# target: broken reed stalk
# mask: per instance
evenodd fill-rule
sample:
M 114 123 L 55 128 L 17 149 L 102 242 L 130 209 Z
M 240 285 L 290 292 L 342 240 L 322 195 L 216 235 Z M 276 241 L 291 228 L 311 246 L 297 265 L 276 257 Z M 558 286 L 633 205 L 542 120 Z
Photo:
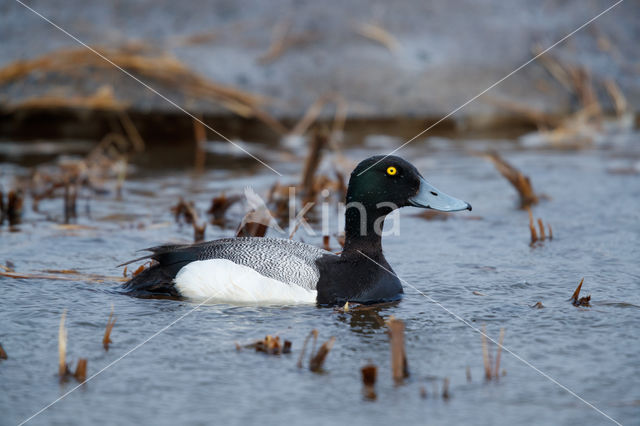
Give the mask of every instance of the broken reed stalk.
M 584 277 L 583 277 L 580 282 L 573 294 L 571 298 L 575 304 L 576 301 L 577 303 L 580 294 L 581 288 L 583 284 L 584 280 Z
M 332 336 L 330 339 L 322 344 L 315 355 L 310 359 L 309 368 L 312 372 L 320 372 L 326 358 L 333 346 L 335 342 L 335 337 Z
M 73 374 L 75 379 L 79 382 L 82 383 L 86 381 L 87 373 L 87 359 L 85 358 L 79 358 L 77 364 L 75 373 Z
M 375 385 L 377 377 L 377 367 L 373 364 L 369 364 L 364 366 L 361 370 L 363 383 L 363 393 L 366 398 L 372 400 L 376 399 Z
M 324 250 L 329 251 L 331 251 L 330 246 L 330 236 L 328 235 L 324 235 L 323 238 L 323 242 L 322 246 Z
M 135 152 L 140 153 L 144 151 L 145 147 L 145 143 L 143 139 L 127 113 L 123 110 L 118 111 L 120 122 L 128 138 L 131 142 L 134 148 Z
M 198 119 L 193 119 L 194 132 L 195 146 L 195 154 L 194 165 L 196 173 L 201 173 L 204 171 L 206 156 L 205 148 L 206 138 L 206 130 L 202 122 L 202 118 L 198 116 Z
M 524 209 L 539 202 L 539 198 L 534 191 L 530 179 L 513 166 L 507 162 L 496 152 L 489 152 L 484 156 L 493 163 L 496 168 L 512 185 L 518 192 L 520 199 L 520 208 Z
M 615 81 L 611 79 L 608 79 L 603 82 L 608 94 L 613 101 L 617 116 L 620 117 L 626 113 L 628 109 L 628 104 L 626 99 L 620 88 Z
M 77 203 L 77 186 L 66 181 L 64 188 L 64 223 L 69 224 L 71 220 L 77 218 L 77 211 L 76 207 Z
M 6 352 L 0 343 L 0 359 L 8 360 L 8 357 Z
M 67 336 L 67 332 L 65 325 L 66 314 L 67 310 L 65 309 L 62 314 L 60 320 L 58 341 L 59 363 L 59 369 L 58 373 L 60 382 L 65 382 L 70 377 L 74 377 L 78 382 L 82 383 L 86 380 L 87 374 L 87 358 L 79 358 L 77 364 L 75 373 L 72 373 L 66 362 Z
M 500 328 L 500 336 L 496 351 L 496 358 L 495 367 L 492 366 L 492 355 L 488 343 L 488 338 L 486 332 L 486 326 L 483 325 L 481 334 L 483 358 L 485 373 L 485 378 L 488 382 L 494 378 L 496 379 L 499 377 L 499 373 L 501 358 L 501 351 L 505 332 L 504 328 Z M 468 370 L 467 378 L 470 382 L 470 373 Z
M 582 306 L 589 307 L 590 303 L 591 295 L 589 295 L 584 297 L 580 297 L 581 288 L 583 284 L 584 280 L 584 278 L 582 278 L 578 286 L 574 292 L 571 298 L 572 304 L 575 306 Z
M 200 242 L 204 241 L 205 237 L 205 234 L 207 223 L 203 221 L 202 225 L 197 225 L 195 221 L 193 224 L 194 234 L 194 242 Z
M 446 400 L 449 399 L 450 395 L 449 390 L 449 378 L 444 378 L 443 383 L 442 398 Z
M 538 239 L 537 233 L 536 229 L 534 225 L 534 221 L 531 210 L 530 208 L 527 208 L 529 216 L 529 225 L 531 237 L 531 244 L 534 244 Z
M 325 130 L 316 130 L 313 134 L 307 157 L 304 165 L 302 177 L 301 186 L 304 195 L 303 204 L 315 200 L 316 195 L 314 189 L 314 182 L 316 173 L 322 157 L 322 150 L 327 144 L 328 138 Z
M 483 325 L 481 334 L 482 340 L 482 346 L 483 360 L 485 372 L 485 379 L 490 381 L 492 376 L 490 356 L 487 340 L 486 331 L 486 327 L 487 326 Z
M 409 377 L 409 373 L 405 349 L 404 338 L 405 325 L 403 321 L 392 318 L 388 321 L 389 334 L 390 336 L 392 376 L 396 384 L 400 384 L 405 378 Z
M 330 144 L 333 151 L 340 155 L 339 148 L 338 144 L 336 139 L 340 137 L 343 133 L 348 113 L 348 104 L 345 98 L 341 95 L 338 92 L 335 96 L 336 109 L 332 126 L 331 131 Z
M 303 135 L 318 117 L 326 103 L 330 100 L 329 96 L 325 95 L 316 99 L 313 104 L 309 107 L 301 119 L 300 119 L 289 133 L 291 135 Z
M 281 231 L 275 218 L 273 217 L 269 208 L 263 199 L 251 188 L 247 187 L 244 192 L 249 210 L 244 216 L 236 231 L 236 237 L 263 237 L 266 233 L 269 227 L 273 227 L 277 230 Z M 285 187 L 276 183 L 271 189 L 273 195 L 278 190 Z M 288 201 L 286 201 L 282 207 L 288 214 Z M 271 194 L 269 197 L 271 202 Z
M 23 210 L 23 206 L 24 198 L 22 191 L 19 189 L 8 192 L 8 197 L 6 211 L 6 215 L 8 219 L 10 227 L 11 226 L 21 223 L 21 218 Z
M 116 317 L 113 317 L 114 309 L 113 305 L 112 304 L 111 310 L 105 330 L 105 332 L 103 338 L 103 346 L 106 352 L 107 351 L 109 350 L 109 344 L 113 342 L 110 338 L 110 335 L 114 326 L 116 321 Z
M 316 342 L 318 336 L 318 332 L 317 329 L 313 329 L 307 336 L 305 339 L 297 364 L 298 368 L 302 368 L 303 366 L 303 359 L 309 339 L 313 336 L 314 340 L 314 350 L 315 348 L 315 340 Z M 313 351 L 312 354 L 313 356 Z
M 545 234 L 545 230 L 543 222 L 541 218 L 539 218 L 537 219 L 539 230 L 540 236 L 540 240 L 543 241 L 544 241 L 546 237 Z
M 172 212 L 174 212 L 176 222 L 179 222 L 180 218 L 184 217 L 186 223 L 188 223 L 192 225 L 194 232 L 194 242 L 200 242 L 204 240 L 207 223 L 205 220 L 201 225 L 198 226 L 199 218 L 193 202 L 185 202 L 184 199 L 180 198 L 179 203 L 171 208 Z
M 500 329 L 499 342 L 496 351 L 496 360 L 495 367 L 494 376 L 497 380 L 499 378 L 500 372 L 501 353 L 503 342 L 505 331 L 504 327 Z
M 223 191 L 219 196 L 212 198 L 211 206 L 207 212 L 207 214 L 211 215 L 211 224 L 223 224 L 225 221 L 225 215 L 229 208 L 233 206 L 237 202 L 241 200 L 241 198 L 239 195 L 235 195 L 227 197 Z
M 553 232 L 550 224 L 547 225 L 548 231 L 548 237 L 545 231 L 545 227 L 542 219 L 538 218 L 535 222 L 534 220 L 531 209 L 530 207 L 526 207 L 529 217 L 529 227 L 530 231 L 531 239 L 530 245 L 534 245 L 538 241 L 543 241 L 548 238 L 549 240 L 553 240 Z M 536 226 L 536 221 L 537 223 L 537 229 Z
M 260 223 L 247 221 L 247 222 L 241 224 L 236 233 L 236 237 L 264 237 L 268 229 L 267 225 Z
M 58 345 L 59 347 L 59 374 L 60 380 L 64 380 L 69 370 L 66 361 L 67 334 L 65 326 L 66 312 L 67 312 L 65 308 L 61 316 L 59 327 Z

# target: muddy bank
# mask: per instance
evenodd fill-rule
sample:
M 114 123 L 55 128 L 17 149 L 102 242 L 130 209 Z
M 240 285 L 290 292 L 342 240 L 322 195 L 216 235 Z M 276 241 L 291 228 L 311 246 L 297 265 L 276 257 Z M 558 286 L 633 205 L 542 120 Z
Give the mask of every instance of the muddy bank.
M 194 1 L 187 4 L 142 1 L 120 4 L 33 1 L 30 6 L 190 112 L 207 117 L 223 134 L 256 121 L 267 124 L 251 131 L 263 135 L 284 130 L 276 121 L 295 122 L 321 97 L 333 98 L 319 109 L 319 117 L 330 118 L 342 107 L 350 119 L 409 117 L 427 124 L 446 115 L 613 4 L 604 0 L 591 3 L 551 1 L 541 5 L 518 1 L 507 4 L 492 0 L 433 5 L 410 1 L 392 5 L 349 2 L 259 2 Z M 125 108 L 146 121 L 140 124 L 170 138 L 189 122 L 174 117 L 177 108 L 95 55 L 18 3 L 9 2 L 1 6 L 0 33 L 5 41 L 0 47 L 0 132 L 7 137 L 101 137 L 110 119 L 97 111 Z M 559 76 L 543 61 L 535 61 L 459 111 L 443 126 L 497 127 L 523 115 L 523 111 L 560 116 L 568 114 L 580 103 L 581 94 L 572 89 L 574 81 L 590 82 L 606 113 L 616 111 L 615 101 L 606 99 L 606 82 L 614 82 L 626 98 L 629 109 L 636 111 L 640 103 L 636 17 L 638 4 L 623 2 L 550 52 L 552 58 L 565 66 L 567 76 Z
M 99 140 L 111 132 L 122 132 L 117 111 L 59 108 L 54 109 L 26 109 L 0 113 L 0 138 L 13 140 L 64 139 Z M 469 118 L 462 120 L 449 119 L 442 121 L 429 132 L 429 136 L 445 136 L 449 137 L 466 136 L 471 132 L 478 136 L 505 137 L 515 137 L 536 129 L 536 123 L 529 118 L 518 115 L 489 117 L 485 119 Z M 184 142 L 193 145 L 193 118 L 180 112 L 156 112 L 128 111 L 128 115 L 143 139 L 159 144 Z M 409 139 L 440 120 L 440 117 L 370 117 L 368 118 L 350 118 L 346 120 L 344 129 L 345 139 L 355 143 L 361 143 L 368 134 L 382 133 L 402 139 Z M 227 137 L 233 139 L 256 141 L 272 144 L 280 141 L 283 135 L 256 118 L 245 118 L 234 115 L 202 115 L 202 121 Z M 314 123 L 318 126 L 331 127 L 332 119 L 323 118 Z M 292 118 L 279 121 L 288 129 L 292 129 L 296 123 Z M 209 131 L 209 136 L 214 140 L 223 140 Z

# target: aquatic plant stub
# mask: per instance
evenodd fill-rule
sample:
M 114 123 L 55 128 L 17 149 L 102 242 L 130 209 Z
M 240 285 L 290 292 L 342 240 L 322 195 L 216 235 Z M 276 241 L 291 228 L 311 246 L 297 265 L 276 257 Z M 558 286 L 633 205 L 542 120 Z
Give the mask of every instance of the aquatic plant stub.
M 75 372 L 71 371 L 66 361 L 67 335 L 67 331 L 65 326 L 66 312 L 66 308 L 61 315 L 59 328 L 58 345 L 59 359 L 58 372 L 60 383 L 65 382 L 71 377 L 75 378 L 78 382 L 82 383 L 86 381 L 87 373 L 87 358 L 79 358 L 77 364 Z
M 392 318 L 388 320 L 388 326 L 390 338 L 392 376 L 396 384 L 402 383 L 404 379 L 409 377 L 409 373 L 404 340 L 405 325 L 403 321 Z
M 6 352 L 0 343 L 0 359 L 7 360 L 8 358 L 8 356 Z
M 112 341 L 110 337 L 111 333 L 116 321 L 116 319 L 113 315 L 113 305 L 108 319 L 103 338 L 103 346 L 106 352 L 107 351 L 109 350 L 109 344 L 113 342 Z
M 450 398 L 449 385 L 449 378 L 444 378 L 443 383 L 442 398 L 446 400 Z
M 314 353 L 317 341 L 318 335 L 317 329 L 314 329 L 306 336 L 297 364 L 298 369 L 303 367 L 303 361 L 307 345 L 310 339 L 313 337 L 313 345 L 310 356 L 309 363 L 309 369 L 313 372 L 317 373 L 322 372 L 322 367 L 327 357 L 335 342 L 335 337 L 332 336 L 329 340 L 322 344 L 318 351 Z
M 580 297 L 581 288 L 583 284 L 584 280 L 584 278 L 582 278 L 578 286 L 574 292 L 571 298 L 572 303 L 574 306 L 581 307 L 579 306 L 586 307 L 590 307 L 591 305 L 590 306 L 591 295 L 586 296 L 584 297 Z
M 520 172 L 519 170 L 506 161 L 496 152 L 488 152 L 483 156 L 492 162 L 501 175 L 507 179 L 518 192 L 520 200 L 520 208 L 525 209 L 533 205 L 538 204 L 539 200 L 539 196 L 534 191 L 529 177 Z
M 211 216 L 211 223 L 220 225 L 225 222 L 225 216 L 228 210 L 235 204 L 241 200 L 241 196 L 238 195 L 228 196 L 224 192 L 217 196 L 212 199 L 210 208 L 207 210 L 207 214 Z
M 373 364 L 369 364 L 364 366 L 361 370 L 363 383 L 363 394 L 366 399 L 375 400 L 377 397 L 375 390 L 375 385 L 377 377 L 377 367 Z
M 313 372 L 320 372 L 327 356 L 332 348 L 335 342 L 335 337 L 331 337 L 328 341 L 324 342 L 318 350 L 316 354 L 310 359 L 309 368 Z
M 505 332 L 504 328 L 500 328 L 500 333 L 499 340 L 497 344 L 495 366 L 493 366 L 492 355 L 488 345 L 488 337 L 486 333 L 486 325 L 483 325 L 481 333 L 482 345 L 483 361 L 485 373 L 485 379 L 488 381 L 499 378 L 500 374 L 501 353 Z M 471 377 L 469 373 L 468 378 Z
M 528 207 L 526 207 L 529 217 L 529 227 L 530 231 L 531 239 L 530 245 L 532 246 L 538 241 L 542 242 L 546 239 L 553 240 L 553 232 L 550 224 L 548 224 L 548 237 L 545 229 L 544 224 L 541 218 L 538 218 L 536 223 L 533 217 L 532 210 Z M 537 222 L 538 228 L 535 227 Z
M 287 354 L 291 352 L 292 343 L 286 339 L 282 344 L 279 336 L 275 336 L 267 335 L 264 339 L 256 341 L 255 342 L 245 346 L 247 348 L 255 348 L 255 352 L 261 352 L 270 355 L 276 355 Z M 243 347 L 236 343 L 236 350 L 241 351 Z
M 7 203 L 4 202 L 4 195 L 2 191 L 0 191 L 0 227 L 4 222 L 6 218 L 11 226 L 17 225 L 21 223 L 24 201 L 24 196 L 21 189 L 11 190 L 7 195 Z

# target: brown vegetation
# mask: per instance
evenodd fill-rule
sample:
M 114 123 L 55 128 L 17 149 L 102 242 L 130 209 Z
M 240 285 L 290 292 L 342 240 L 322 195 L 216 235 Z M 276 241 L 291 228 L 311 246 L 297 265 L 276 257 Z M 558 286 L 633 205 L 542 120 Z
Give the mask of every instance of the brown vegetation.
M 500 372 L 501 354 L 505 330 L 501 327 L 499 340 L 497 344 L 495 365 L 493 365 L 491 352 L 488 345 L 488 341 L 486 333 L 486 328 L 483 324 L 481 335 L 482 339 L 482 345 L 483 361 L 485 373 L 485 378 L 488 382 L 493 379 L 498 379 L 501 373 Z
M 322 367 L 327 357 L 335 342 L 335 337 L 332 337 L 321 345 L 317 352 L 315 351 L 318 335 L 318 331 L 314 328 L 307 336 L 304 342 L 297 364 L 298 368 L 303 368 L 303 360 L 307 345 L 311 337 L 313 337 L 313 346 L 311 350 L 309 364 L 309 369 L 313 372 L 317 373 L 322 371 Z
M 67 331 L 65 327 L 66 309 L 62 314 L 59 327 L 58 345 L 59 355 L 58 375 L 59 375 L 60 382 L 65 382 L 72 377 L 82 384 L 85 381 L 87 376 L 87 358 L 79 358 L 77 364 L 75 372 L 71 371 L 66 361 L 67 335 Z
M 160 54 L 144 45 L 127 45 L 120 47 L 92 46 L 93 51 L 83 47 L 53 51 L 31 60 L 18 60 L 0 69 L 0 85 L 22 79 L 35 72 L 48 73 L 61 73 L 73 76 L 81 75 L 82 71 L 87 68 L 112 71 L 114 64 L 128 72 L 147 78 L 178 91 L 189 97 L 213 102 L 242 117 L 256 117 L 279 133 L 286 133 L 286 128 L 262 109 L 265 99 L 261 97 L 230 87 L 215 83 L 191 70 L 176 58 L 166 53 Z M 114 98 L 112 87 L 102 87 L 92 96 L 85 98 L 70 98 L 53 96 L 29 99 L 24 103 L 11 106 L 15 108 L 34 106 L 51 108 L 70 107 L 96 108 L 121 110 L 124 106 Z
M 391 364 L 392 376 L 396 384 L 401 384 L 405 378 L 409 377 L 409 372 L 404 343 L 404 334 L 405 326 L 403 321 L 393 318 L 392 318 L 387 322 L 390 339 L 391 353 Z
M 105 330 L 105 331 L 102 342 L 104 347 L 105 351 L 109 351 L 109 344 L 112 343 L 110 336 L 116 321 L 116 319 L 113 315 L 114 311 L 113 306 L 112 306 Z
M 368 364 L 361 368 L 363 387 L 363 394 L 366 399 L 375 400 L 377 397 L 375 390 L 375 385 L 377 377 L 377 367 L 372 364 Z
M 275 336 L 267 335 L 264 339 L 256 341 L 246 346 L 248 348 L 255 348 L 255 352 L 261 352 L 270 355 L 278 355 L 290 353 L 292 344 L 289 340 L 285 340 L 282 344 L 279 336 Z M 240 345 L 236 344 L 236 349 L 241 351 L 242 347 Z
M 582 278 L 578 286 L 574 292 L 571 298 L 572 304 L 575 306 L 589 307 L 590 305 L 591 295 L 586 296 L 584 297 L 580 297 L 581 288 L 584 282 L 584 278 Z
M 500 173 L 507 179 L 518 192 L 520 199 L 520 208 L 525 209 L 539 202 L 539 196 L 534 191 L 529 177 L 526 176 L 513 166 L 506 161 L 496 152 L 490 152 L 485 154 L 485 158 L 489 159 Z

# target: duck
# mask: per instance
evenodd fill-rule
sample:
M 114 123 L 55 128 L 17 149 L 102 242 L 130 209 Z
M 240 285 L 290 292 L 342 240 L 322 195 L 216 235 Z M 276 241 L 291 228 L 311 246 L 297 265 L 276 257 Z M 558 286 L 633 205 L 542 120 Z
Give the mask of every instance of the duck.
M 432 186 L 411 163 L 397 156 L 372 156 L 361 161 L 351 173 L 347 189 L 345 211 L 345 240 L 342 253 L 336 254 L 306 243 L 283 238 L 257 237 L 224 238 L 195 244 L 163 245 L 146 249 L 150 254 L 123 264 L 149 259 L 154 261 L 152 265 L 133 277 L 123 285 L 123 290 L 130 295 L 141 297 L 166 297 L 213 303 L 248 304 L 285 304 L 314 303 L 320 306 L 335 306 L 347 303 L 370 304 L 398 301 L 403 295 L 403 286 L 384 256 L 381 239 L 384 220 L 393 210 L 409 206 L 446 212 L 473 210 L 469 203 L 446 194 Z

